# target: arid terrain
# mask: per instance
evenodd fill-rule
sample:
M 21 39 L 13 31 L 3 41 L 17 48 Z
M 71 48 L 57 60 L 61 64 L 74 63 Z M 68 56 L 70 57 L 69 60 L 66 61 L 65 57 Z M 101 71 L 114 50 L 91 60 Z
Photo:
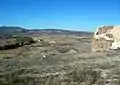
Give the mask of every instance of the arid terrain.
M 72 34 L 60 34 L 62 33 L 56 34 L 50 33 L 45 33 L 45 31 L 42 35 L 41 32 L 33 31 L 35 32 L 29 32 L 31 37 L 41 39 L 42 41 L 37 42 L 30 45 L 24 45 L 24 46 L 13 49 L 5 50 L 1 50 L 0 53 L 0 85 L 120 85 L 120 51 L 102 52 L 92 52 L 91 47 L 91 42 L 92 34 L 88 34 L 82 35 L 74 33 Z

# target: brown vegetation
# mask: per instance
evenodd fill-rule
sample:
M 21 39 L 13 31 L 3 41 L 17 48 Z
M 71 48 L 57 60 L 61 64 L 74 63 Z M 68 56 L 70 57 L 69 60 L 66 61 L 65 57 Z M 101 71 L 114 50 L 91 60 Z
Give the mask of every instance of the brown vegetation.
M 0 85 L 108 85 L 120 85 L 120 71 L 119 73 L 120 67 L 119 69 L 120 63 L 120 56 L 119 58 L 120 53 L 115 51 L 111 52 L 92 52 L 91 49 L 91 42 L 90 38 L 82 39 L 77 36 L 70 35 L 68 36 L 62 36 L 64 35 L 59 36 L 55 35 L 57 36 L 52 37 L 53 40 L 57 41 L 57 43 L 52 45 L 44 44 L 43 42 L 39 42 L 29 45 L 25 45 L 21 47 L 15 49 L 5 50 L 0 51 Z M 71 48 L 72 49 L 77 51 L 79 52 L 74 53 L 70 53 Z M 45 43 L 49 43 L 46 40 L 46 36 L 42 36 L 44 40 Z M 47 38 L 51 39 L 51 35 L 50 37 L 48 34 Z

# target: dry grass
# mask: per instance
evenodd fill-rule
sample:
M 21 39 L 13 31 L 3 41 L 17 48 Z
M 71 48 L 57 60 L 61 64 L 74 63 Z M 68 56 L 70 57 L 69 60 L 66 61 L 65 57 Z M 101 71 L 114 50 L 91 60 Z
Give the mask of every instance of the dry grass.
M 120 67 L 120 56 L 119 58 L 120 53 L 118 52 L 91 52 L 90 45 L 90 40 L 83 39 L 85 40 L 82 41 L 76 40 L 76 37 L 68 38 L 64 41 L 60 41 L 65 39 L 65 37 L 60 37 L 59 35 L 59 38 L 51 36 L 53 40 L 54 38 L 57 42 L 56 44 L 47 46 L 38 46 L 42 44 L 41 43 L 37 43 L 32 45 L 24 46 L 16 49 L 3 51 L 0 51 L 0 85 L 120 85 L 120 71 L 119 73 Z M 68 51 L 73 48 L 79 51 L 78 53 L 69 53 Z

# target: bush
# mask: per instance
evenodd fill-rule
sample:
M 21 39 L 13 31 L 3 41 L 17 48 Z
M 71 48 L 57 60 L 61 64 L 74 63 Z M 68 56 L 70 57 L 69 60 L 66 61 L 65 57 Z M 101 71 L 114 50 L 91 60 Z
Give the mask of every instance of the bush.
M 56 50 L 61 53 L 66 53 L 70 51 L 72 49 L 69 47 L 57 47 Z
M 30 37 L 15 37 L 17 38 L 12 38 L 7 41 L 4 45 L 0 46 L 0 50 L 5 50 L 12 49 L 25 45 L 30 45 L 31 43 L 35 43 L 35 41 Z
M 36 42 L 30 37 L 17 37 L 16 39 L 15 37 L 15 42 L 19 43 L 21 45 L 26 45 Z
M 50 46 L 50 43 L 46 41 L 42 41 L 41 43 L 41 47 L 45 47 Z

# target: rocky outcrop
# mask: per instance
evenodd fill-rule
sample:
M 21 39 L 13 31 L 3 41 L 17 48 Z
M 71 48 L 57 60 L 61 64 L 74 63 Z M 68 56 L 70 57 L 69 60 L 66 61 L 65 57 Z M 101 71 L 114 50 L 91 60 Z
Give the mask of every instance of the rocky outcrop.
M 116 49 L 120 49 L 120 26 L 100 26 L 102 27 L 98 27 L 98 28 L 94 34 L 92 41 L 92 50 L 95 51 L 100 51 L 109 50 Z

